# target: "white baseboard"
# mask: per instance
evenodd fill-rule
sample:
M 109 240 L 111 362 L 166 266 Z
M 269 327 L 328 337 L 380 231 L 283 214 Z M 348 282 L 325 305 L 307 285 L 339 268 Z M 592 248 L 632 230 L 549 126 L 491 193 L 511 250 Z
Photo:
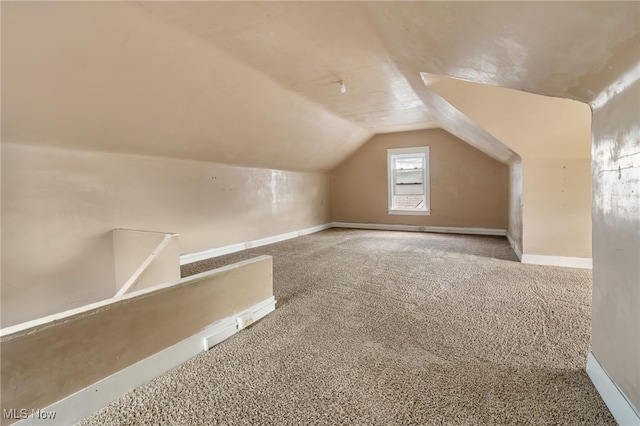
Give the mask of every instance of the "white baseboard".
M 404 231 L 421 232 L 445 233 L 460 234 L 483 235 L 502 236 L 506 236 L 506 230 L 502 229 L 478 228 L 453 227 L 431 226 L 408 225 L 396 224 L 381 224 L 361 223 L 339 222 L 333 222 L 331 226 L 339 228 L 365 229 L 378 230 Z
M 529 264 L 553 266 L 587 269 L 592 269 L 592 258 L 571 257 L 528 254 L 524 253 L 521 257 L 521 262 L 524 264 Z
M 500 229 L 427 226 L 406 225 L 333 222 L 308 228 L 301 230 L 277 235 L 261 239 L 214 248 L 194 253 L 186 254 L 180 256 L 180 265 L 183 265 L 241 251 L 249 248 L 258 247 L 321 231 L 334 227 L 339 228 L 367 229 L 378 230 L 425 232 L 482 235 L 506 236 L 506 230 Z
M 249 248 L 258 247 L 274 243 L 317 232 L 331 228 L 333 224 L 329 223 L 300 230 L 251 241 L 224 246 L 210 249 L 194 253 L 186 254 L 180 256 L 180 265 L 183 265 L 219 256 L 233 253 L 244 250 Z
M 272 296 L 235 315 L 216 322 L 194 335 L 122 370 L 41 410 L 46 413 L 55 412 L 54 422 L 31 417 L 15 423 L 17 425 L 73 424 L 93 414 L 130 391 L 146 383 L 169 370 L 178 366 L 204 350 L 203 341 L 206 340 L 211 347 L 223 341 L 239 331 L 237 324 L 237 317 L 245 315 L 250 315 L 257 321 L 275 310 L 276 299 Z
M 506 236 L 510 245 L 514 251 L 519 260 L 522 262 L 522 253 L 515 241 L 507 231 Z
M 592 258 L 586 258 L 527 254 L 523 254 L 519 249 L 510 235 L 503 229 L 454 227 L 428 226 L 392 224 L 354 223 L 350 222 L 334 222 L 296 231 L 247 242 L 234 244 L 180 256 L 180 266 L 190 263 L 240 251 L 254 247 L 258 247 L 317 232 L 331 228 L 343 228 L 399 231 L 445 233 L 472 235 L 506 236 L 514 251 L 522 263 L 530 264 L 588 269 L 592 269 Z
M 592 382 L 618 424 L 622 426 L 640 426 L 640 414 L 628 399 L 598 362 L 590 351 L 587 357 L 586 371 Z

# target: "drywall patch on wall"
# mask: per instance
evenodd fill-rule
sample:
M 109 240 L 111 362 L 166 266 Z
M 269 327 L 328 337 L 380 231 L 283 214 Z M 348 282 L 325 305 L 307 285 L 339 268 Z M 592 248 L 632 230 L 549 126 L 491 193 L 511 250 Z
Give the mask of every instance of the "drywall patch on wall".
M 509 161 L 508 166 L 509 183 L 508 184 L 508 220 L 507 233 L 511 245 L 520 260 L 522 259 L 523 241 L 523 188 L 522 161 L 520 156 Z
M 476 228 L 507 229 L 507 170 L 506 166 L 445 131 L 441 129 L 426 130 L 378 135 L 373 138 L 332 172 L 331 188 L 333 220 L 337 222 L 345 222 Z M 425 216 L 388 215 L 387 149 L 413 147 L 430 146 L 430 185 L 431 215 Z
M 508 241 L 514 252 L 520 261 L 522 261 L 522 256 L 523 256 L 519 245 L 515 242 L 514 238 L 510 235 L 508 231 L 507 230 L 506 236 Z
M 640 311 L 640 228 L 640 122 L 640 73 L 635 72 L 635 83 L 626 85 L 621 91 L 613 90 L 610 97 L 598 102 L 598 107 L 593 109 L 593 165 L 592 169 L 593 195 L 592 213 L 593 219 L 593 251 L 592 352 L 602 367 L 635 407 L 636 411 L 640 411 Z
M 2 265 L 2 325 L 8 326 L 114 296 L 115 283 L 112 230 L 116 228 L 166 230 L 180 234 L 181 253 L 189 253 L 301 230 L 330 222 L 329 178 L 326 174 L 278 171 L 272 181 L 273 170 L 235 167 L 213 163 L 142 156 L 77 151 L 8 143 L 2 141 Z

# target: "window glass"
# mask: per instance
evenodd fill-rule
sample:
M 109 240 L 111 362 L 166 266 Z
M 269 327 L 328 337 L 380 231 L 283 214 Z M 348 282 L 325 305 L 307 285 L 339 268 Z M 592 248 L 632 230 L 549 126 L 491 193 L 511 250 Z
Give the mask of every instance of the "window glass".
M 388 149 L 389 186 L 389 214 L 429 214 L 428 181 L 428 147 Z

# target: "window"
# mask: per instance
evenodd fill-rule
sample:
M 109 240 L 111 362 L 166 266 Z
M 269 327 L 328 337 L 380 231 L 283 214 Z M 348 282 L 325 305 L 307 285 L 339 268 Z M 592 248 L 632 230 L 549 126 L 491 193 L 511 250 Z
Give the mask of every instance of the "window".
M 387 149 L 388 171 L 388 214 L 414 215 L 430 215 L 429 156 L 429 147 L 423 147 L 392 149 Z

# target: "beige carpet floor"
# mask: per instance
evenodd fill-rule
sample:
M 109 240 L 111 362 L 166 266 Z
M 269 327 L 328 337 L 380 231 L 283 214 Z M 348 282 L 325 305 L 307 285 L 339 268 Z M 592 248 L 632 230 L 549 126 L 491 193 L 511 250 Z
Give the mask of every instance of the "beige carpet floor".
M 307 425 L 311 424 L 386 425 L 414 424 L 427 425 L 601 425 L 616 424 L 584 371 L 590 344 L 591 271 L 519 264 L 505 238 L 495 237 L 335 229 L 182 267 L 185 276 L 261 254 L 271 254 L 274 259 L 274 290 L 278 303 L 276 311 L 228 340 L 128 394 L 80 424 L 85 425 L 184 425 L 217 424 L 240 425 Z

